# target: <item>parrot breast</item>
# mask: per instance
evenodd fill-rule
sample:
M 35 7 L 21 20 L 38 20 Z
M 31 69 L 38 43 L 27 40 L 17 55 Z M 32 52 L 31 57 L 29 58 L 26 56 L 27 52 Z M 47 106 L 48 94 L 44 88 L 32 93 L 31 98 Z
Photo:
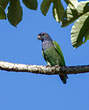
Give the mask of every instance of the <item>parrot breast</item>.
M 65 66 L 62 64 L 62 60 L 60 56 L 55 49 L 53 45 L 52 47 L 50 47 L 46 49 L 45 49 L 43 53 L 44 53 L 44 57 L 47 62 L 52 66 L 56 65 Z

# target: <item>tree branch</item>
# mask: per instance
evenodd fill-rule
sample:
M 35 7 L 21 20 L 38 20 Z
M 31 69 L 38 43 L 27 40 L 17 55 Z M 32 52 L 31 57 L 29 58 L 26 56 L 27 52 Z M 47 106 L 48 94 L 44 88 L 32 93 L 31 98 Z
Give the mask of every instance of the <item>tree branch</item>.
M 56 66 L 51 66 L 53 67 L 49 66 L 36 65 L 32 65 L 18 64 L 12 63 L 1 61 L 0 62 L 0 70 L 10 71 L 17 72 L 29 72 L 38 74 L 53 75 L 64 73 L 67 74 L 73 74 L 84 73 L 89 72 L 89 65 L 77 66 L 62 66 L 64 67 Z

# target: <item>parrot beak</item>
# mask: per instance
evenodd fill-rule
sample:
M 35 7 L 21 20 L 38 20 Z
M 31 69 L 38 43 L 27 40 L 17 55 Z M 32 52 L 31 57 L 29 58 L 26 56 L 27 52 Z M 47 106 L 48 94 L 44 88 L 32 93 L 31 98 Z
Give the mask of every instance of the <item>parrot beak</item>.
M 37 39 L 41 40 L 41 36 L 39 34 L 37 38 Z

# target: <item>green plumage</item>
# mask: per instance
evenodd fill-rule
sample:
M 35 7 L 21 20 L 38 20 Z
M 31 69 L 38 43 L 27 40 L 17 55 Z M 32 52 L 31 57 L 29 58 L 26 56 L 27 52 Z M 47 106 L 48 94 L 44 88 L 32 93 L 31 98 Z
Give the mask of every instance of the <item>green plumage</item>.
M 63 54 L 60 47 L 56 41 L 53 41 L 54 46 L 52 46 L 44 51 L 42 51 L 44 59 L 46 60 L 47 64 L 53 66 L 57 65 L 61 66 L 65 66 L 65 62 Z M 60 77 L 64 84 L 66 83 L 67 75 L 65 74 L 61 75 L 60 76 Z
M 42 50 L 43 56 L 48 65 L 55 66 L 56 65 L 61 66 L 65 66 L 65 62 L 63 54 L 60 47 L 57 42 L 52 40 L 50 36 L 46 33 L 43 32 L 43 33 L 38 34 L 38 39 L 42 41 Z M 58 75 L 60 76 L 60 78 L 65 85 L 66 83 L 66 81 L 68 77 L 67 78 L 67 74 L 62 73 Z
M 55 65 L 65 66 L 65 64 L 64 57 L 60 48 L 56 41 L 53 41 L 54 46 L 49 47 L 51 48 L 46 49 L 45 53 L 43 50 L 43 56 L 45 59 L 48 65 L 54 66 Z

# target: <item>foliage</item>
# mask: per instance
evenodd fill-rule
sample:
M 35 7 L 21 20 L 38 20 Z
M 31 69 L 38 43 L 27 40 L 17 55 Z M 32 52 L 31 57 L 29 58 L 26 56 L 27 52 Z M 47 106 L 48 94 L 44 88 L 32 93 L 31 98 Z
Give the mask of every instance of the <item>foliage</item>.
M 62 28 L 63 27 L 67 26 L 75 21 L 76 21 L 73 26 L 71 32 L 71 40 L 73 47 L 77 48 L 78 47 L 83 44 L 88 40 L 89 40 L 89 28 L 88 30 L 89 24 L 89 1 L 84 1 L 78 2 L 78 0 L 64 0 L 67 5 L 67 7 L 64 11 L 64 7 L 61 1 L 62 0 L 43 0 L 41 4 L 40 9 L 43 15 L 46 16 L 51 5 L 52 3 L 52 11 L 54 19 L 58 22 L 61 23 Z M 20 0 L 0 0 L 0 19 L 5 19 L 7 18 L 11 25 L 15 26 L 22 20 L 23 12 L 21 5 Z M 29 9 L 33 10 L 37 10 L 38 4 L 37 0 L 22 0 L 23 4 Z M 8 9 L 7 13 L 5 13 L 6 8 Z
M 0 19 L 6 19 L 6 15 L 3 8 L 0 6 Z
M 36 10 L 38 5 L 37 0 L 22 0 L 25 6 L 30 9 Z
M 7 16 L 10 23 L 14 26 L 16 26 L 22 19 L 22 9 L 20 5 L 20 2 L 17 0 L 11 0 L 10 3 L 9 8 L 8 6 L 8 11 Z

